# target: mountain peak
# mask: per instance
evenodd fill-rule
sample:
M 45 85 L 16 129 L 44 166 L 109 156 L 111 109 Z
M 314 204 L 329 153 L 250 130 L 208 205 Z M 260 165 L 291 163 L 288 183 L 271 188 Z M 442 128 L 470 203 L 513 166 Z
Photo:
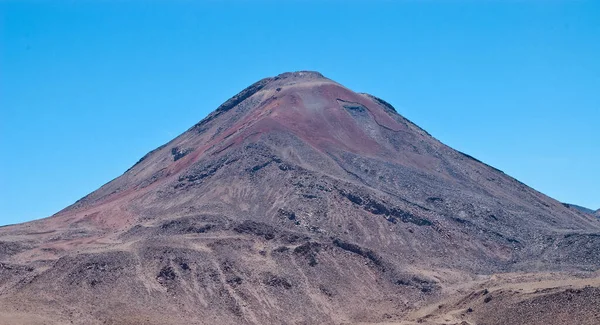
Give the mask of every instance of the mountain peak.
M 273 78 L 276 79 L 288 79 L 292 78 L 303 79 L 328 79 L 319 72 L 315 71 L 301 70 L 302 71 L 289 72 L 285 72 L 280 74 Z
M 285 72 L 273 77 L 269 77 L 259 80 L 232 97 L 217 108 L 212 114 L 227 111 L 258 92 L 262 90 L 271 90 L 280 91 L 283 87 L 300 84 L 326 82 L 335 83 L 321 74 L 321 73 L 313 71 L 297 71 L 295 72 Z
M 312 71 L 296 71 L 294 72 L 285 72 L 273 77 L 270 77 L 263 79 L 266 83 L 266 89 L 276 89 L 280 87 L 290 86 L 294 85 L 310 83 L 314 84 L 323 83 L 336 83 L 330 79 L 323 76 L 320 72 Z

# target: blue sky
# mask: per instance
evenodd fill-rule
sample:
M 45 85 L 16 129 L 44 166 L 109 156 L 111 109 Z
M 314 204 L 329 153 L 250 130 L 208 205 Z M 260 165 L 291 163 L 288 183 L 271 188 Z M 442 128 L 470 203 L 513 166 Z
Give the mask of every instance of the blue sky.
M 14 223 L 49 216 L 124 172 L 147 152 L 175 137 L 215 109 L 218 105 L 254 81 L 286 71 L 316 70 L 356 91 L 371 93 L 392 103 L 398 111 L 447 144 L 496 167 L 556 199 L 600 209 L 600 1 L 539 1 L 324 1 L 318 2 L 304 1 L 0 1 L 0 224 Z

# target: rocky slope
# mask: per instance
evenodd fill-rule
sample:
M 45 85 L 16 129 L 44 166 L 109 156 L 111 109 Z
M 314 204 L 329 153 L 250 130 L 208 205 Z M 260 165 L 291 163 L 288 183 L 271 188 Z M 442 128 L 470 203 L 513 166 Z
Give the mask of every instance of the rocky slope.
M 385 100 L 352 91 L 318 73 L 302 71 L 263 79 L 243 90 L 177 138 L 145 155 L 122 175 L 52 217 L 28 223 L 0 228 L 0 319 L 11 319 L 11 323 L 146 324 L 300 324 L 401 322 L 413 311 L 445 298 L 457 283 L 466 283 L 501 272 L 593 272 L 600 266 L 600 220 L 569 208 L 468 155 L 451 149 L 399 114 Z

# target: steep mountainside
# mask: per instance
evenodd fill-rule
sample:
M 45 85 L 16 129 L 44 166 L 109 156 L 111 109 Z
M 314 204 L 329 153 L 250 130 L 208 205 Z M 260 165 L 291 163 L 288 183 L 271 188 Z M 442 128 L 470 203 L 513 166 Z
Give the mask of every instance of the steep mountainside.
M 600 267 L 600 220 L 569 208 L 468 155 L 449 148 L 397 113 L 389 103 L 368 94 L 356 93 L 316 72 L 294 72 L 260 80 L 236 95 L 177 138 L 145 155 L 134 166 L 118 177 L 52 217 L 28 223 L 0 228 L 0 317 L 13 323 L 140 324 L 308 324 L 401 321 L 413 311 L 451 295 L 462 284 L 502 272 L 591 272 Z

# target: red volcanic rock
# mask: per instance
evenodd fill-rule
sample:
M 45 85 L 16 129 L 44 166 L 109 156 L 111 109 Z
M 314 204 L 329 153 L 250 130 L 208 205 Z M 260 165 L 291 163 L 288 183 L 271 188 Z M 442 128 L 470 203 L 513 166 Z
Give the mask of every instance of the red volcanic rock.
M 178 137 L 144 156 L 123 174 L 50 218 L 0 229 L 0 318 L 33 323 L 196 324 L 252 324 L 380 322 L 403 319 L 410 310 L 443 298 L 451 281 L 502 272 L 593 271 L 600 265 L 600 220 L 570 209 L 496 169 L 447 146 L 397 113 L 390 104 L 371 95 L 356 93 L 318 73 L 303 71 L 263 79 L 240 92 Z

